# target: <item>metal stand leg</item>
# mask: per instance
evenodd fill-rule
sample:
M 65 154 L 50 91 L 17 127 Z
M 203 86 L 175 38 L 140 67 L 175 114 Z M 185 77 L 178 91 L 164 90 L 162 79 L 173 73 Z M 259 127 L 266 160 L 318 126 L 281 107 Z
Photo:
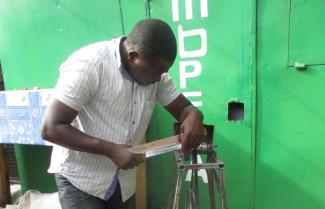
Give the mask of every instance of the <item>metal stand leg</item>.
M 199 209 L 199 195 L 198 197 L 199 192 L 198 175 L 198 170 L 196 169 L 194 170 L 192 170 L 191 187 L 192 185 L 191 189 L 193 190 L 193 194 L 195 198 L 194 199 L 194 207 L 195 209 Z M 196 150 L 192 152 L 192 164 L 197 164 L 197 152 Z M 194 182 L 194 186 L 193 184 Z
M 168 209 L 179 209 L 179 203 L 181 190 L 184 179 L 185 174 L 188 170 L 192 170 L 191 183 L 187 195 L 186 209 L 199 209 L 200 206 L 199 201 L 199 192 L 198 173 L 200 169 L 205 169 L 208 175 L 209 196 L 210 204 L 210 209 L 217 209 L 216 196 L 217 194 L 220 198 L 220 204 L 219 209 L 227 209 L 225 190 L 224 181 L 224 166 L 223 162 L 219 161 L 214 150 L 215 146 L 213 143 L 213 136 L 214 130 L 213 126 L 205 125 L 205 142 L 201 144 L 198 148 L 191 153 L 192 157 L 192 164 L 187 164 L 183 161 L 189 159 L 185 156 L 181 155 L 179 152 L 175 152 L 176 168 L 175 167 L 176 174 L 172 176 L 172 183 L 177 187 L 172 189 L 170 193 L 172 196 L 169 201 Z M 197 158 L 199 154 L 203 154 L 207 155 L 207 162 L 198 164 L 198 160 Z M 179 135 L 180 129 L 180 123 L 174 125 L 174 133 Z M 214 187 L 214 183 L 218 191 L 216 195 Z M 174 180 L 176 175 L 176 181 Z
M 178 208 L 180 196 L 182 186 L 184 178 L 184 172 L 185 174 L 184 170 L 179 170 L 177 178 L 176 185 L 175 196 L 173 204 L 173 208 L 176 209 Z
M 219 170 L 220 172 L 218 178 L 219 176 L 218 180 L 219 184 L 217 184 L 221 199 L 221 208 L 223 209 L 227 209 L 226 198 L 224 183 L 224 169 L 222 166 Z M 217 175 L 216 171 L 215 174 Z
M 209 191 L 210 207 L 212 209 L 216 209 L 215 197 L 214 184 L 214 175 L 213 170 L 206 170 L 208 175 L 208 181 Z
M 220 209 L 227 209 L 225 190 L 224 183 L 224 165 L 222 161 L 217 160 L 214 150 L 208 154 L 207 163 L 197 163 L 197 155 L 195 152 L 192 156 L 192 164 L 185 164 L 177 151 L 175 154 L 176 162 L 176 175 L 176 181 L 173 181 L 175 186 L 174 190 L 173 196 L 170 200 L 170 203 L 168 209 L 178 209 L 181 191 L 186 172 L 189 170 L 192 170 L 191 186 L 187 194 L 187 200 L 186 209 L 199 209 L 199 203 L 198 199 L 199 195 L 198 172 L 201 168 L 207 170 L 208 178 L 210 209 L 216 209 L 216 203 L 215 199 L 216 195 L 214 185 L 215 184 L 218 190 L 218 194 L 220 197 Z

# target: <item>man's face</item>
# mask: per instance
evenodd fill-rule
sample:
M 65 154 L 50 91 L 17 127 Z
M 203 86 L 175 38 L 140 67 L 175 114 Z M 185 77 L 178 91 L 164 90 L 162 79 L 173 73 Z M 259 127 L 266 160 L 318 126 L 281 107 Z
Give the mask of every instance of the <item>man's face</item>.
M 151 60 L 146 59 L 142 57 L 137 57 L 129 61 L 129 73 L 132 78 L 138 83 L 141 85 L 148 85 L 152 84 L 161 80 L 161 75 L 164 73 L 168 72 L 169 68 L 171 67 L 173 63 L 165 60 L 162 58 L 158 58 Z

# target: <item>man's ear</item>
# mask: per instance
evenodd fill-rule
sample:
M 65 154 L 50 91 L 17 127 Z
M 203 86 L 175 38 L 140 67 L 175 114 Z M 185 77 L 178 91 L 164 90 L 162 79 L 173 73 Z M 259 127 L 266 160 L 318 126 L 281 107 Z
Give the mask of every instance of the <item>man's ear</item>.
M 131 60 L 135 60 L 138 56 L 138 52 L 134 50 L 130 50 L 128 53 L 128 59 Z

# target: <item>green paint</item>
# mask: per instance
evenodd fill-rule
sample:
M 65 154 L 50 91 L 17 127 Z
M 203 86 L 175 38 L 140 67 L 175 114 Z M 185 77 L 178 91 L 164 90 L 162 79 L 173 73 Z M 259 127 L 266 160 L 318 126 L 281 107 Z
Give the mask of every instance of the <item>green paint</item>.
M 0 59 L 3 69 L 5 84 L 7 90 L 24 87 L 31 88 L 35 86 L 42 88 L 53 88 L 58 77 L 58 69 L 61 63 L 75 50 L 93 42 L 105 40 L 122 35 L 121 18 L 120 9 L 118 0 L 111 0 L 110 2 L 98 0 L 92 1 L 86 1 L 72 0 L 68 1 L 58 0 L 52 0 L 40 1 L 34 0 L 22 1 L 14 0 L 12 1 L 0 1 Z M 15 149 L 18 162 L 19 174 L 23 192 L 29 189 L 36 189 L 42 192 L 52 192 L 56 190 L 53 176 L 46 173 L 48 168 L 51 149 L 46 147 L 19 145 L 15 145 Z
M 121 11 L 124 29 L 124 34 L 127 35 L 130 33 L 133 27 L 139 20 L 146 19 L 148 18 L 148 6 L 146 1 L 142 0 L 131 0 L 133 1 L 125 0 L 120 0 L 121 6 Z
M 182 26 L 184 31 L 204 29 L 207 35 L 207 50 L 206 55 L 186 58 L 179 56 L 170 72 L 174 79 L 177 86 L 182 92 L 201 91 L 203 97 L 188 97 L 193 102 L 201 101 L 204 105 L 200 107 L 205 116 L 205 123 L 215 125 L 215 142 L 218 146 L 217 151 L 220 158 L 225 162 L 227 195 L 229 202 L 229 208 L 252 208 L 253 174 L 253 154 L 252 145 L 254 141 L 252 137 L 254 112 L 252 105 L 255 96 L 253 91 L 255 83 L 254 76 L 254 37 L 252 33 L 254 29 L 253 21 L 254 21 L 253 1 L 208 1 L 208 17 L 201 18 L 200 1 L 193 1 L 193 19 L 187 20 L 185 10 L 185 1 L 179 1 L 179 21 L 173 21 L 171 1 L 156 0 L 150 2 L 151 17 L 164 19 L 171 25 L 180 43 L 180 38 L 177 27 Z M 171 156 L 167 155 L 149 160 L 148 167 L 148 208 L 154 208 L 165 203 L 169 187 L 168 181 L 170 176 L 170 163 Z M 148 138 L 159 138 L 172 134 L 172 124 L 174 120 L 159 106 L 149 129 Z M 202 66 L 202 72 L 198 77 L 186 79 L 186 88 L 182 88 L 180 78 L 180 63 L 184 61 L 198 61 Z M 227 111 L 228 103 L 236 98 L 245 104 L 245 120 L 241 122 L 227 122 Z M 185 38 L 185 51 L 198 50 L 202 44 L 198 35 L 190 38 Z M 201 182 L 201 208 L 209 208 L 207 185 Z M 193 67 L 187 67 L 186 72 L 193 72 Z
M 286 208 L 298 209 L 315 208 L 325 208 L 324 153 L 325 117 L 322 108 L 325 98 L 323 91 L 325 74 L 324 46 L 324 14 L 322 9 L 325 5 L 322 1 L 312 0 L 271 1 L 263 0 L 258 2 L 251 0 L 208 1 L 208 16 L 201 17 L 200 1 L 193 1 L 193 19 L 186 19 L 185 0 L 179 0 L 179 19 L 173 22 L 172 1 L 159 0 L 149 1 L 138 0 L 84 1 L 71 0 L 23 1 L 0 1 L 0 57 L 7 89 L 38 86 L 42 88 L 53 88 L 57 79 L 59 66 L 70 53 L 87 44 L 127 34 L 138 20 L 148 18 L 160 18 L 168 22 L 174 31 L 180 44 L 182 37 L 178 30 L 197 32 L 204 30 L 207 36 L 207 49 L 203 56 L 184 57 L 179 55 L 173 67 L 170 71 L 178 88 L 183 92 L 200 92 L 202 96 L 188 98 L 194 102 L 202 102 L 200 108 L 205 116 L 205 123 L 215 125 L 215 141 L 219 157 L 225 162 L 227 196 L 230 209 L 263 209 Z M 19 169 L 24 189 L 40 189 L 44 191 L 54 190 L 53 177 L 45 174 L 50 151 L 43 147 L 16 146 L 16 151 L 19 161 Z M 147 180 L 148 190 L 148 208 L 163 208 L 168 194 L 172 155 L 167 154 L 148 160 Z M 171 135 L 174 119 L 158 104 L 148 131 L 148 139 L 155 139 Z M 227 120 L 227 103 L 234 100 L 245 103 L 244 122 L 231 122 Z M 200 49 L 203 43 L 199 35 L 184 38 L 184 50 L 189 51 Z M 201 180 L 200 184 L 202 208 L 208 208 L 207 186 Z M 184 76 L 198 69 L 197 65 L 203 68 L 198 76 L 184 80 Z M 306 64 L 307 68 L 302 72 L 293 67 L 295 62 Z M 184 72 L 181 77 L 181 64 L 188 64 Z
M 7 89 L 38 86 L 42 88 L 53 88 L 58 75 L 58 67 L 67 56 L 76 49 L 90 43 L 115 37 L 123 33 L 127 34 L 137 20 L 149 17 L 159 17 L 170 23 L 177 36 L 177 26 L 182 25 L 184 31 L 205 28 L 208 38 L 208 47 L 206 55 L 202 57 L 188 58 L 178 58 L 171 72 L 179 88 L 180 80 L 178 68 L 181 61 L 198 61 L 202 66 L 202 74 L 196 78 L 188 79 L 184 91 L 201 91 L 203 96 L 196 99 L 203 103 L 202 109 L 206 118 L 205 122 L 216 125 L 216 140 L 220 156 L 226 163 L 227 187 L 230 208 L 242 206 L 249 207 L 251 198 L 252 182 L 251 170 L 252 166 L 251 135 L 252 110 L 251 105 L 252 100 L 251 89 L 253 82 L 251 74 L 253 68 L 251 67 L 252 52 L 250 31 L 252 30 L 250 20 L 253 16 L 249 4 L 235 4 L 231 2 L 218 3 L 209 1 L 209 10 L 207 18 L 200 18 L 200 12 L 198 3 L 194 2 L 193 19 L 188 21 L 184 18 L 185 12 L 184 2 L 180 2 L 179 22 L 171 22 L 171 3 L 159 0 L 149 3 L 140 0 L 129 2 L 123 0 L 106 3 L 99 1 L 88 3 L 84 1 L 49 1 L 39 2 L 30 0 L 24 3 L 14 1 L 1 3 L 1 30 L 2 36 L 0 53 L 4 71 Z M 168 193 L 168 181 L 170 174 L 170 169 L 165 168 L 172 159 L 167 155 L 149 162 L 148 179 L 149 190 L 148 195 L 149 206 L 154 208 L 166 201 L 159 195 Z M 149 138 L 157 138 L 172 134 L 172 118 L 158 106 L 149 131 Z M 232 98 L 236 98 L 245 103 L 245 121 L 237 123 L 227 122 L 227 107 Z M 185 50 L 194 50 L 200 47 L 202 41 L 197 37 L 185 39 Z M 25 146 L 24 149 L 18 149 L 22 158 L 34 164 L 36 158 L 28 159 L 32 155 Z M 234 9 L 238 13 L 234 19 L 227 11 Z M 21 170 L 26 171 L 31 165 L 27 162 Z M 242 156 L 235 160 L 232 153 Z M 213 12 L 210 8 L 221 8 L 217 12 Z M 235 174 L 237 169 L 242 170 L 240 175 Z M 243 21 L 248 24 L 249 28 L 243 27 Z M 194 70 L 189 67 L 186 71 Z
M 5 1 L 0 1 L 0 18 L 1 24 L 0 32 L 1 36 L 0 55 L 7 89 L 38 86 L 42 88 L 54 87 L 58 74 L 58 68 L 63 61 L 75 50 L 88 44 L 98 41 L 104 40 L 122 35 L 121 17 L 118 0 L 112 0 L 109 2 L 97 0 L 91 2 L 74 0 L 67 1 L 59 0 L 48 0 L 44 1 L 32 0 L 24 1 L 14 0 L 9 2 Z
M 324 1 L 316 0 L 310 0 L 306 1 L 300 0 L 291 0 L 290 5 L 290 14 L 286 14 L 290 17 L 290 24 L 289 28 L 290 30 L 288 35 L 289 39 L 289 65 L 292 66 L 294 62 L 301 62 L 305 64 L 312 65 L 317 65 L 324 64 L 325 51 L 322 44 L 319 43 L 323 42 L 320 40 L 325 40 L 325 31 L 324 27 L 322 27 L 325 23 L 325 17 L 324 13 L 325 3 Z
M 305 71 L 299 71 L 292 67 L 286 67 L 296 61 L 307 64 L 325 64 L 324 51 L 324 27 L 320 27 L 324 22 L 324 13 L 322 9 L 325 5 L 323 1 L 308 0 L 304 1 L 297 0 L 285 1 L 278 0 L 270 1 L 263 0 L 258 5 L 257 45 L 258 63 L 257 70 L 258 74 L 257 85 L 258 92 L 257 99 L 257 129 L 256 182 L 255 209 L 291 208 L 297 209 L 316 208 L 325 208 L 324 154 L 325 117 L 322 105 L 325 101 L 324 88 L 325 70 L 324 66 L 308 66 Z

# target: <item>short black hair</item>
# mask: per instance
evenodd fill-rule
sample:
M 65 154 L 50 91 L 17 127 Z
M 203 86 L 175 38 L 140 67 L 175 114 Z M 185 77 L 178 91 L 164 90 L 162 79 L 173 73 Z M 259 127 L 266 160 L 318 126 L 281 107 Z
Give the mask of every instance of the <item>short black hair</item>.
M 140 55 L 146 58 L 151 59 L 157 58 L 161 57 L 170 62 L 174 62 L 177 52 L 177 48 L 176 39 L 169 25 L 165 22 L 161 20 L 157 19 L 146 19 L 138 22 L 133 28 L 127 39 L 127 43 L 135 45 Z

